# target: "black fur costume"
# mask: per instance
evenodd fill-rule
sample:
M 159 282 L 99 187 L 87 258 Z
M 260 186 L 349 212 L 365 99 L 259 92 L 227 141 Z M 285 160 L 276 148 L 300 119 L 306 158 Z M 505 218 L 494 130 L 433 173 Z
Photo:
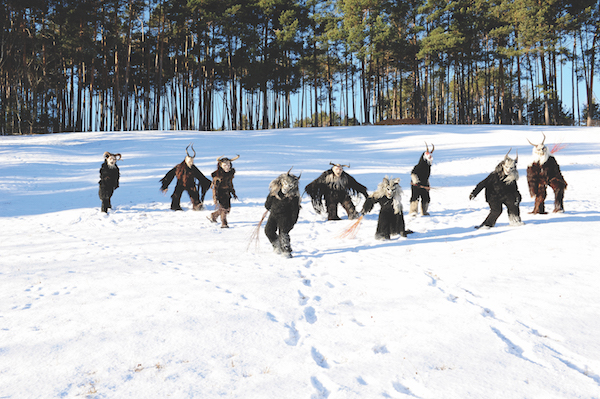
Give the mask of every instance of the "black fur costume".
M 478 195 L 481 190 L 485 188 L 485 197 L 490 207 L 490 212 L 485 220 L 479 227 L 493 227 L 501 213 L 503 203 L 507 208 L 510 225 L 522 225 L 519 206 L 522 198 L 517 188 L 518 173 L 517 168 L 518 154 L 515 160 L 510 159 L 507 154 L 502 162 L 497 165 L 494 171 L 478 184 L 468 198 L 472 200 Z
M 432 150 L 430 153 L 426 143 L 426 151 L 421 156 L 418 163 L 413 167 L 411 174 L 411 194 L 409 215 L 416 216 L 418 207 L 419 197 L 421 200 L 421 209 L 422 215 L 429 215 L 428 210 L 430 199 L 430 193 L 429 195 L 430 186 L 429 179 L 431 171 L 432 158 L 432 154 L 434 151 L 435 147 L 432 143 Z
M 182 210 L 180 202 L 183 191 L 187 191 L 193 206 L 193 210 L 198 210 L 202 209 L 205 195 L 211 185 L 211 181 L 203 175 L 203 174 L 193 163 L 193 159 L 196 154 L 194 150 L 194 156 L 190 156 L 186 149 L 187 155 L 183 162 L 177 165 L 172 169 L 160 180 L 161 184 L 161 191 L 165 193 L 173 179 L 177 176 L 177 182 L 172 197 L 171 209 L 175 211 Z M 201 197 L 196 183 L 196 179 L 201 190 Z
M 238 199 L 233 185 L 233 181 L 235 170 L 232 166 L 231 162 L 238 159 L 239 155 L 237 156 L 231 159 L 224 157 L 217 158 L 217 169 L 212 173 L 213 183 L 212 181 L 213 198 L 216 210 L 211 215 L 209 218 L 210 221 L 216 223 L 218 218 L 221 217 L 221 228 L 228 228 L 227 215 L 230 211 L 231 205 L 231 197 Z
M 116 161 L 121 159 L 121 154 L 112 154 L 105 151 L 104 156 L 105 159 L 100 169 L 99 192 L 99 197 L 102 201 L 101 208 L 101 212 L 107 213 L 109 208 L 112 208 L 111 199 L 115 189 L 119 187 L 120 170 L 116 164 Z
M 530 142 L 534 147 L 533 152 L 534 161 L 527 167 L 527 177 L 529 190 L 531 197 L 535 197 L 534 210 L 530 213 L 537 214 L 546 214 L 544 202 L 547 194 L 547 187 L 550 186 L 553 190 L 555 195 L 554 208 L 554 212 L 564 212 L 564 192 L 567 187 L 567 183 L 562 175 L 560 168 L 554 156 L 550 155 L 548 149 L 544 144 L 545 136 L 541 144 L 535 145 Z
M 375 238 L 381 240 L 389 240 L 392 235 L 398 235 L 405 237 L 413 231 L 405 230 L 405 224 L 403 216 L 401 201 L 401 195 L 402 191 L 399 185 L 399 179 L 389 179 L 385 177 L 382 182 L 378 185 L 377 190 L 367 198 L 363 206 L 362 214 L 368 214 L 373 208 L 375 203 L 379 203 L 380 210 Z
M 332 164 L 332 168 L 324 172 L 316 179 L 306 186 L 305 191 L 311 198 L 313 207 L 317 213 L 323 212 L 323 198 L 325 201 L 325 205 L 328 216 L 328 220 L 341 220 L 338 215 L 338 203 L 346 210 L 349 219 L 356 219 L 359 215 L 355 208 L 350 195 L 356 195 L 360 192 L 365 198 L 369 197 L 366 187 L 356 181 L 353 177 L 341 169 L 346 165 Z M 337 176 L 334 170 L 341 172 Z
M 293 228 L 298 219 L 299 212 L 301 207 L 301 197 L 298 188 L 298 183 L 299 177 L 292 175 L 289 171 L 281 175 L 270 183 L 269 188 L 270 192 L 265 203 L 266 208 L 270 213 L 264 230 L 276 253 L 280 253 L 286 257 L 291 257 L 292 250 L 289 233 Z

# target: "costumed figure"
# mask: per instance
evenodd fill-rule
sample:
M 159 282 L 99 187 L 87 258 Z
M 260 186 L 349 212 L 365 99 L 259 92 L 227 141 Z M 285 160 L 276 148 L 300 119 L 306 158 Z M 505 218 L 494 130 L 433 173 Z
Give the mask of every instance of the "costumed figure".
M 356 195 L 360 192 L 365 198 L 369 197 L 366 187 L 359 183 L 350 175 L 343 170 L 344 167 L 351 167 L 348 165 L 343 165 L 330 163 L 332 168 L 324 172 L 316 179 L 306 186 L 305 191 L 311 198 L 313 207 L 317 213 L 323 212 L 323 198 L 325 201 L 325 205 L 328 216 L 328 220 L 341 220 L 338 214 L 338 203 L 346 210 L 349 219 L 355 219 L 359 217 L 351 198 L 350 195 Z
M 527 180 L 531 197 L 535 197 L 534 210 L 530 213 L 537 214 L 546 214 L 544 203 L 547 192 L 548 185 L 553 189 L 555 197 L 554 206 L 554 212 L 564 212 L 563 202 L 565 189 L 567 188 L 567 183 L 561 173 L 560 168 L 554 156 L 551 155 L 544 143 L 546 137 L 544 134 L 544 140 L 539 144 L 534 144 L 528 140 L 533 147 L 533 160 L 527 169 Z
M 283 173 L 270 183 L 269 188 L 270 191 L 265 203 L 265 207 L 270 213 L 264 230 L 276 253 L 281 254 L 285 257 L 291 258 L 292 251 L 289 233 L 297 222 L 300 209 L 301 199 L 300 193 L 298 187 L 298 183 L 300 176 L 290 174 L 291 168 L 287 173 Z
M 375 238 L 381 240 L 389 240 L 392 235 L 398 235 L 405 237 L 413 231 L 405 230 L 405 224 L 402 211 L 401 198 L 402 191 L 399 184 L 400 178 L 391 179 L 386 176 L 381 183 L 379 183 L 376 191 L 367 198 L 363 206 L 362 214 L 368 214 L 373 208 L 375 203 L 379 203 L 380 210 Z
M 204 198 L 212 182 L 194 165 L 194 160 L 196 153 L 191 143 L 186 148 L 186 156 L 183 162 L 177 165 L 172 169 L 160 180 L 161 184 L 161 191 L 165 193 L 173 179 L 177 176 L 177 182 L 172 197 L 171 209 L 175 211 L 182 210 L 180 203 L 182 192 L 187 191 L 192 203 L 193 210 L 202 210 Z M 192 156 L 189 154 L 188 149 L 191 145 L 194 155 Z M 199 192 L 199 187 L 201 190 L 201 195 Z M 198 185 L 196 183 L 197 179 Z
M 116 162 L 121 159 L 121 154 L 113 154 L 105 151 L 104 156 L 105 159 L 100 169 L 99 196 L 102 202 L 101 207 L 101 212 L 107 213 L 109 208 L 112 208 L 111 199 L 115 189 L 119 187 L 120 172 Z
M 221 217 L 221 228 L 228 228 L 227 215 L 230 211 L 231 207 L 231 197 L 238 199 L 232 181 L 236 170 L 232 166 L 232 161 L 238 160 L 239 156 L 238 154 L 235 158 L 230 159 L 224 156 L 217 158 L 217 170 L 212 173 L 213 183 L 212 181 L 213 198 L 216 210 L 210 215 L 209 220 L 214 223 L 216 223 L 218 218 Z
M 519 205 L 522 198 L 518 190 L 517 181 L 519 176 L 517 168 L 518 152 L 514 160 L 509 157 L 510 149 L 502 161 L 496 166 L 495 170 L 477 185 L 468 198 L 472 201 L 485 187 L 485 197 L 490 207 L 490 213 L 481 225 L 475 228 L 483 227 L 488 228 L 493 227 L 501 213 L 503 203 L 507 208 L 508 212 L 509 224 L 515 226 L 523 224 L 520 217 L 520 212 Z
M 418 205 L 419 197 L 421 200 L 421 209 L 422 215 L 429 215 L 428 208 L 430 201 L 430 187 L 429 180 L 431 169 L 432 159 L 432 154 L 435 148 L 433 143 L 431 153 L 430 151 L 426 142 L 426 152 L 423 153 L 419 160 L 418 164 L 413 167 L 411 174 L 411 189 L 412 193 L 410 201 L 410 205 L 409 216 L 416 216 L 418 212 Z

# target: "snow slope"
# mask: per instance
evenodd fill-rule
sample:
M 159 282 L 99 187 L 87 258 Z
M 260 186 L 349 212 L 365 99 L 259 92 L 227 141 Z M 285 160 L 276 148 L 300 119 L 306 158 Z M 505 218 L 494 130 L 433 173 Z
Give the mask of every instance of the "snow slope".
M 600 398 L 600 273 L 597 248 L 600 231 L 600 129 L 480 126 L 380 126 L 366 127 L 224 132 L 166 131 L 62 134 L 0 138 L 0 398 L 443 398 Z M 372 192 L 385 175 L 401 177 L 406 223 L 416 234 L 383 242 L 374 239 L 378 207 L 365 217 L 354 240 L 336 237 L 353 222 L 328 222 L 314 211 L 306 195 L 298 224 L 291 233 L 294 258 L 288 260 L 274 254 L 262 230 L 257 244 L 249 239 L 263 213 L 269 181 L 290 168 L 301 175 L 301 189 L 329 166 L 329 161 L 352 164 L 347 171 Z M 159 179 L 184 157 L 187 144 L 194 142 L 197 166 L 208 176 L 215 168 L 217 156 L 241 154 L 234 183 L 240 200 L 233 202 L 229 229 L 221 229 L 205 218 L 213 208 L 209 192 L 206 211 L 193 212 L 186 193 L 182 200 L 183 212 L 170 211 L 170 198 L 159 193 Z M 556 155 L 568 184 L 564 214 L 529 215 L 534 203 L 528 194 L 525 169 L 532 155 L 527 139 L 539 143 L 544 132 L 548 143 L 569 144 Z M 504 212 L 494 229 L 475 230 L 489 212 L 482 192 L 473 202 L 467 199 L 475 185 L 489 174 L 510 148 L 518 149 L 523 226 L 511 227 Z M 435 144 L 430 217 L 407 217 L 410 171 L 425 148 L 425 142 Z M 121 186 L 112 198 L 114 209 L 106 215 L 99 212 L 98 175 L 104 151 L 120 152 Z M 548 193 L 547 206 L 552 209 L 553 193 Z

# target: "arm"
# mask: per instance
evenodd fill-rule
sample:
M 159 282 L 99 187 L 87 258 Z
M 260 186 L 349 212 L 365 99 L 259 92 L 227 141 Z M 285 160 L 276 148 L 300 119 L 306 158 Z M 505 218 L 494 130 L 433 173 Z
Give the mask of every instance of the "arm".
M 193 164 L 191 169 L 193 175 L 199 182 L 199 184 L 201 188 L 202 193 L 204 194 L 207 192 L 211 185 L 211 180 L 210 180 L 194 165 Z
M 482 190 L 482 189 L 486 187 L 490 178 L 491 174 L 490 175 L 480 182 L 471 193 L 469 197 L 470 200 L 473 200 Z
M 362 214 L 366 214 L 370 212 L 373 208 L 376 201 L 372 197 L 368 196 L 366 200 L 364 204 L 363 203 L 363 208 L 361 212 Z
M 175 167 L 172 169 L 160 180 L 161 184 L 161 191 L 165 192 L 172 181 L 174 179 L 176 171 Z

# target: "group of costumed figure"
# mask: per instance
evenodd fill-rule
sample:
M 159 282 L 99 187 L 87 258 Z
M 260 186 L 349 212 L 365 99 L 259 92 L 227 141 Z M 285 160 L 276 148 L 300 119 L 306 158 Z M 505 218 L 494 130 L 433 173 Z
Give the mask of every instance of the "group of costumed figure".
M 402 191 L 399 178 L 385 176 L 373 193 L 369 195 L 366 187 L 345 171 L 350 165 L 330 163 L 331 167 L 305 187 L 315 211 L 319 214 L 326 212 L 328 221 L 340 220 L 338 209 L 340 205 L 346 212 L 349 220 L 358 219 L 356 224 L 378 204 L 380 208 L 375 236 L 376 239 L 388 240 L 395 235 L 405 237 L 413 231 L 406 229 L 401 201 Z M 231 199 L 237 197 L 233 184 L 235 172 L 232 164 L 240 155 L 230 158 L 223 156 L 217 158 L 217 169 L 211 174 L 212 180 L 207 178 L 194 164 L 195 151 L 191 143 L 186 149 L 186 157 L 160 180 L 162 193 L 166 192 L 173 179 L 178 178 L 172 197 L 171 209 L 175 211 L 182 210 L 180 203 L 183 192 L 187 192 L 192 203 L 192 210 L 201 210 L 208 190 L 212 188 L 215 210 L 207 219 L 216 224 L 220 218 L 222 228 L 228 228 L 227 217 L 231 208 Z M 298 184 L 300 177 L 292 174 L 291 169 L 280 175 L 269 184 L 269 193 L 265 202 L 266 211 L 264 217 L 269 214 L 264 230 L 275 252 L 286 257 L 293 257 L 289 234 L 298 220 L 302 199 Z M 519 177 L 517 168 L 518 151 L 514 159 L 509 157 L 512 147 L 492 172 L 476 186 L 468 198 L 472 200 L 485 188 L 485 199 L 490 208 L 490 212 L 479 228 L 492 228 L 503 211 L 503 205 L 507 208 L 510 225 L 522 225 L 519 206 L 522 198 L 516 185 Z M 546 138 L 539 144 L 530 143 L 533 147 L 533 160 L 527 168 L 527 180 L 531 197 L 536 199 L 532 214 L 546 214 L 544 204 L 548 185 L 554 190 L 555 198 L 554 212 L 564 212 L 563 201 L 567 184 L 561 173 L 559 165 L 544 143 Z M 426 148 L 411 172 L 411 193 L 409 216 L 417 216 L 420 200 L 422 216 L 429 216 L 430 191 L 431 187 L 429 181 L 435 147 L 432 143 L 431 152 L 426 142 Z M 111 207 L 111 198 L 115 189 L 119 187 L 119 170 L 117 163 L 122 155 L 104 152 L 104 162 L 100 168 L 99 195 L 102 202 L 101 211 L 106 213 Z M 361 212 L 357 211 L 352 197 L 363 196 L 365 200 Z M 188 153 L 191 145 L 193 156 Z

